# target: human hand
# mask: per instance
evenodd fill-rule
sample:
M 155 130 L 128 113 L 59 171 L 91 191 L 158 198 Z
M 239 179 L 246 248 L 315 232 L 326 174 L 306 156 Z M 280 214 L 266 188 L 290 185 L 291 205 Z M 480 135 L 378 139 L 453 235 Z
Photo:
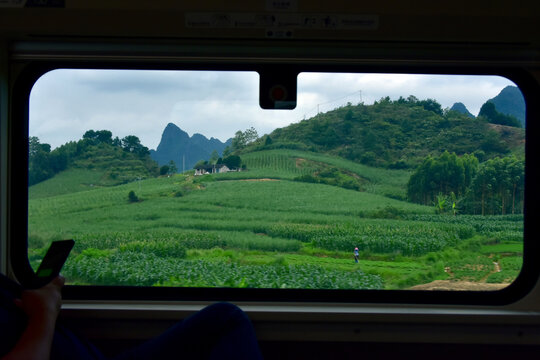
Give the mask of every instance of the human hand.
M 2 360 L 23 359 L 38 359 L 40 360 L 49 359 L 53 339 L 56 320 L 61 307 L 61 290 L 64 284 L 65 280 L 62 276 L 57 276 L 48 284 L 38 289 L 23 291 L 20 299 L 15 299 L 15 304 L 27 314 L 28 318 L 28 325 L 15 346 Z
M 15 304 L 25 312 L 28 317 L 30 322 L 36 321 L 40 322 L 45 321 L 55 321 L 60 311 L 61 305 L 61 290 L 65 282 L 65 278 L 59 275 L 46 285 L 38 289 L 30 290 L 26 290 L 22 292 L 21 299 L 16 299 Z

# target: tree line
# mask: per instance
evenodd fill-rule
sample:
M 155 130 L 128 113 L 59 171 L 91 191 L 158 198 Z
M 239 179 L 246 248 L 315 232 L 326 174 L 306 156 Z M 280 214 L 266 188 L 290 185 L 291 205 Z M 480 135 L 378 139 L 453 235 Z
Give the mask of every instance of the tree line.
M 524 160 L 514 156 L 496 157 L 480 163 L 474 154 L 467 154 L 460 156 L 446 151 L 438 157 L 428 156 L 411 176 L 407 185 L 407 196 L 410 201 L 426 205 L 435 205 L 439 213 L 447 211 L 486 215 L 495 214 L 514 214 L 523 212 L 524 193 Z
M 83 154 L 89 151 L 90 147 L 103 146 L 109 146 L 118 148 L 139 158 L 143 159 L 149 156 L 149 149 L 141 144 L 140 140 L 137 136 L 129 135 L 121 139 L 117 137 L 113 138 L 111 131 L 105 130 L 88 130 L 84 134 L 81 140 L 69 142 L 51 151 L 51 145 L 44 143 L 40 143 L 39 138 L 34 136 L 29 138 L 29 157 L 28 166 L 29 170 L 28 179 L 29 186 L 36 184 L 45 180 L 64 170 Z

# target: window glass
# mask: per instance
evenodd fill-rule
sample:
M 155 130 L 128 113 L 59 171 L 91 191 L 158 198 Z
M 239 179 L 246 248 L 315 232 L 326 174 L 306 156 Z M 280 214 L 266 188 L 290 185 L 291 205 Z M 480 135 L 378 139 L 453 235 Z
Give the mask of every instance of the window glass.
M 252 72 L 95 70 L 57 70 L 42 75 L 30 94 L 28 238 L 30 262 L 35 270 L 52 240 L 73 238 L 77 242 L 63 270 L 68 284 L 194 287 L 364 289 L 498 290 L 514 280 L 522 267 L 524 178 L 525 106 L 520 90 L 507 78 L 492 76 L 385 74 L 303 73 L 298 76 L 298 103 L 295 110 L 264 110 L 259 107 L 258 73 Z

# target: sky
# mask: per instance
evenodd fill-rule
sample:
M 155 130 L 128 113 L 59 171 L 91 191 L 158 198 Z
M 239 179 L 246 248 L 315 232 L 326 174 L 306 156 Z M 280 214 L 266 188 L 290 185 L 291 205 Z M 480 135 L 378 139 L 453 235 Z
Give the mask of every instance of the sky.
M 243 131 L 253 126 L 260 135 L 267 134 L 275 129 L 315 116 L 318 112 L 325 112 L 348 103 L 357 104 L 361 102 L 368 105 L 388 95 L 392 100 L 413 95 L 421 100 L 429 98 L 437 100 L 444 108 L 449 108 L 456 102 L 462 102 L 473 115 L 477 115 L 482 105 L 489 99 L 493 98 L 506 86 L 515 84 L 509 80 L 498 76 L 386 74 L 357 74 L 301 73 L 298 78 L 297 106 L 295 110 L 264 110 L 259 107 L 258 96 L 259 75 L 254 72 L 160 71 L 123 70 L 59 69 L 46 73 L 35 83 L 30 95 L 30 136 L 37 136 L 41 143 L 47 143 L 55 148 L 69 141 L 78 141 L 87 130 L 109 130 L 120 138 L 129 135 L 138 136 L 142 144 L 156 150 L 167 123 L 173 123 L 189 134 L 199 133 L 209 138 L 214 137 L 224 142 L 239 130 Z

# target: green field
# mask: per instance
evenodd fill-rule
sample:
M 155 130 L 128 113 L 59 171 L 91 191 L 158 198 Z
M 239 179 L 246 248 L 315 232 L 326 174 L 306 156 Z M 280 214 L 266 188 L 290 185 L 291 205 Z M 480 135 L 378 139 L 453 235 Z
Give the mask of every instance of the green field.
M 344 169 L 349 173 L 353 174 L 364 180 L 364 191 L 399 199 L 405 199 L 405 186 L 410 176 L 410 172 L 405 170 L 389 170 L 371 167 L 341 158 L 319 153 L 284 149 L 261 151 L 246 154 L 242 158 L 251 171 L 235 173 L 218 174 L 216 179 L 243 179 L 268 177 L 274 179 L 286 179 L 291 180 L 295 177 L 311 173 L 315 171 L 333 167 Z
M 523 248 L 523 217 L 519 215 L 497 216 L 435 215 L 433 208 L 403 201 L 409 171 L 372 168 L 332 156 L 289 150 L 270 150 L 250 153 L 243 157 L 249 171 L 198 177 L 187 175 L 153 178 L 115 186 L 99 185 L 99 173 L 69 170 L 29 189 L 29 256 L 33 267 L 37 266 L 51 240 L 75 238 L 76 245 L 63 271 L 69 283 L 114 285 L 294 288 L 355 289 L 401 289 L 440 279 L 501 283 L 512 281 L 519 273 Z M 334 184 L 293 181 L 301 175 L 329 173 L 330 168 L 340 179 L 353 180 L 362 187 L 359 191 L 345 188 L 343 180 Z M 360 248 L 360 263 L 353 261 L 353 247 Z M 130 202 L 127 195 L 133 190 L 140 201 Z

